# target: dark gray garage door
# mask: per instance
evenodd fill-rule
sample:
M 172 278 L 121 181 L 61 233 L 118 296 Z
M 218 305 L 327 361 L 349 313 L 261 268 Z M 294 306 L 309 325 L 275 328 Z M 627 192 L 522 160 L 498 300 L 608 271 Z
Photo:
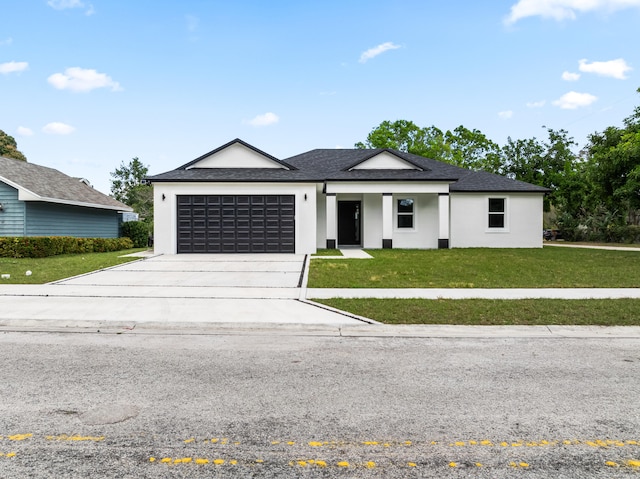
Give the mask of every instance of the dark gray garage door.
M 178 205 L 178 253 L 295 253 L 295 195 L 183 195 L 177 197 Z

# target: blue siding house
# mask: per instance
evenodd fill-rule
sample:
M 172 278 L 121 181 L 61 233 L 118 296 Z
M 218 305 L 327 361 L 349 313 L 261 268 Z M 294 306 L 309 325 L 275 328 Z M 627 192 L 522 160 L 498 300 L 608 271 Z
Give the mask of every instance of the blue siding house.
M 133 211 L 130 207 L 92 188 L 86 181 L 68 176 L 54 169 L 33 164 L 24 161 L 0 157 L 0 236 L 65 236 L 115 238 L 119 236 L 120 217 L 122 213 Z

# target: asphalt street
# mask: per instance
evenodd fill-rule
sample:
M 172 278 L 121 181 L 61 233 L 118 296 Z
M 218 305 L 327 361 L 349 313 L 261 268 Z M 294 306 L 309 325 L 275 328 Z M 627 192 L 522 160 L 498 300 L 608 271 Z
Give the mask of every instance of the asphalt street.
M 558 478 L 636 478 L 640 471 L 640 340 L 636 338 L 540 338 L 522 337 L 474 338 L 346 337 L 269 332 L 184 335 L 155 333 L 151 329 L 142 334 L 0 332 L 0 477 L 169 477 L 211 477 Z

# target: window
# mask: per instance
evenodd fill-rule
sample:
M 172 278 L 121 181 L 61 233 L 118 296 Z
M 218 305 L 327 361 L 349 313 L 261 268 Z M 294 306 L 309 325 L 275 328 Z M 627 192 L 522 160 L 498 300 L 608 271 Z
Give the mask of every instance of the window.
M 489 198 L 488 228 L 505 228 L 505 198 Z
M 414 228 L 414 199 L 404 198 L 406 199 L 397 199 L 397 228 Z

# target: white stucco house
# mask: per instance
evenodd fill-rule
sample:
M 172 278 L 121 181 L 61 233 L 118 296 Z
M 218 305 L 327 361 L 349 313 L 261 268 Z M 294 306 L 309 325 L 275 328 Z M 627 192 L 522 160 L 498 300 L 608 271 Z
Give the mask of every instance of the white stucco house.
M 194 253 L 314 253 L 317 249 L 338 247 L 389 248 L 542 247 L 543 197 L 548 189 L 493 174 L 462 169 L 445 163 L 390 149 L 318 149 L 280 160 L 240 140 L 236 139 L 176 169 L 147 178 L 154 186 L 154 248 L 158 254 Z

